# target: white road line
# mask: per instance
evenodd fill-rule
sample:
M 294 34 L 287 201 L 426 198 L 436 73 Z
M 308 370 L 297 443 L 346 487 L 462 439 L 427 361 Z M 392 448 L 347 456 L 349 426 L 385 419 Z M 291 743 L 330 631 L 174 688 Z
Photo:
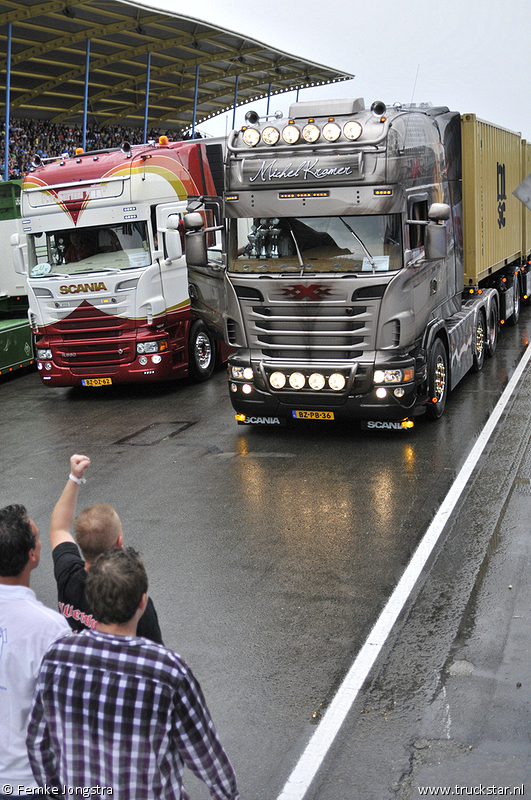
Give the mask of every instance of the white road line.
M 488 441 L 507 405 L 531 357 L 531 345 L 529 345 L 470 453 L 391 596 L 357 656 L 343 682 L 290 776 L 277 800 L 299 800 L 303 799 L 367 677 L 430 556 Z

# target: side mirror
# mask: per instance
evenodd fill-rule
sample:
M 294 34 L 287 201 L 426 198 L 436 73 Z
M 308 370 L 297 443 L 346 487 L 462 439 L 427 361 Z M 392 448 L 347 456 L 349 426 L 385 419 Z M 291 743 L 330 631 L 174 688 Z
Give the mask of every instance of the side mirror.
M 208 267 L 208 257 L 206 235 L 204 231 L 200 230 L 186 232 L 185 239 L 186 260 L 188 266 L 203 267 Z
M 419 225 L 425 227 L 424 260 L 429 261 L 440 260 L 446 258 L 447 252 L 447 230 L 444 221 L 450 219 L 451 212 L 450 205 L 443 203 L 434 203 L 429 207 L 428 214 L 429 221 L 419 220 L 406 220 L 406 224 L 411 225 Z
M 176 261 L 182 257 L 183 253 L 181 238 L 181 234 L 179 228 L 181 221 L 180 216 L 173 214 L 167 218 L 167 229 L 165 235 L 166 250 L 169 262 Z
M 447 230 L 444 224 L 436 222 L 431 222 L 426 226 L 425 233 L 425 261 L 440 260 L 446 258 L 447 252 Z
M 428 261 L 445 259 L 447 255 L 447 230 L 444 221 L 450 220 L 450 205 L 443 203 L 434 203 L 429 207 L 428 214 L 429 222 L 426 228 L 425 241 L 425 259 Z
M 429 220 L 437 222 L 442 221 L 446 221 L 450 219 L 450 206 L 444 203 L 433 203 L 429 208 L 428 212 L 428 216 Z
M 20 233 L 13 233 L 10 238 L 10 243 L 13 249 L 12 253 L 13 257 L 14 269 L 17 274 L 26 275 L 26 268 L 24 260 L 23 248 L 20 241 Z
M 195 212 L 204 207 L 204 199 L 201 195 L 196 197 L 190 198 L 189 197 L 187 205 L 187 212 Z
M 184 220 L 184 226 L 187 231 L 196 231 L 202 228 L 204 224 L 204 220 L 201 214 L 197 212 L 193 212 L 185 215 Z

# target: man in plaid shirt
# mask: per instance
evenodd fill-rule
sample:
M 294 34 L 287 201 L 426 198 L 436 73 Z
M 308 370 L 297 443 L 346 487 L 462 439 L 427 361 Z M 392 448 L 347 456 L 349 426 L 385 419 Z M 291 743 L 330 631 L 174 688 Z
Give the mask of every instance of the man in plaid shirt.
M 87 598 L 99 622 L 97 628 L 68 636 L 49 648 L 43 658 L 34 698 L 27 738 L 28 753 L 35 778 L 40 786 L 67 792 L 85 787 L 99 787 L 101 794 L 111 793 L 121 800 L 188 800 L 182 784 L 184 763 L 206 784 L 215 800 L 239 800 L 233 770 L 217 736 L 200 687 L 189 668 L 179 656 L 163 646 L 136 636 L 136 627 L 147 602 L 147 575 L 138 553 L 128 548 L 113 550 L 98 557 L 88 571 L 86 586 Z

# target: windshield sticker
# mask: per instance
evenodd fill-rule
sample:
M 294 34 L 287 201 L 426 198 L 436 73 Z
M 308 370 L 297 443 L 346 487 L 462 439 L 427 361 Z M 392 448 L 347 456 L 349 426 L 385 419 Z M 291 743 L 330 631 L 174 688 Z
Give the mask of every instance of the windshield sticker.
M 47 262 L 43 262 L 35 265 L 31 270 L 30 277 L 43 277 L 47 275 L 51 272 L 52 266 Z
M 129 262 L 131 267 L 144 267 L 150 265 L 150 258 L 149 253 L 143 252 L 137 253 L 128 253 Z
M 362 272 L 383 271 L 388 271 L 390 258 L 389 256 L 378 256 L 372 257 L 372 263 L 366 255 L 363 260 L 362 267 Z

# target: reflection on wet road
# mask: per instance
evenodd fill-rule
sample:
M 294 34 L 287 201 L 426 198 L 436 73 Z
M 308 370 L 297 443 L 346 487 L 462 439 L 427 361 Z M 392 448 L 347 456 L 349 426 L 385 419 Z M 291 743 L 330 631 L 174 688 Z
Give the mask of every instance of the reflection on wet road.
M 40 599 L 53 606 L 55 597 L 47 528 L 53 507 L 68 474 L 68 457 L 77 450 L 92 457 L 91 474 L 81 493 L 79 508 L 100 499 L 113 503 L 122 519 L 125 541 L 139 549 L 145 561 L 164 639 L 188 661 L 200 679 L 219 732 L 237 771 L 243 799 L 270 800 L 280 792 L 311 732 L 390 595 L 510 377 L 527 343 L 530 312 L 525 310 L 520 328 L 504 331 L 496 355 L 478 375 L 470 375 L 453 394 L 441 421 L 420 421 L 412 431 L 363 433 L 353 427 L 328 427 L 327 423 L 305 423 L 285 429 L 247 429 L 234 424 L 223 371 L 206 384 L 126 389 L 100 388 L 83 392 L 43 387 L 35 372 L 3 382 L 0 427 L 3 449 L 0 503 L 24 502 L 40 528 L 43 543 L 42 561 L 31 582 Z M 207 798 L 202 787 L 190 778 L 194 799 Z

